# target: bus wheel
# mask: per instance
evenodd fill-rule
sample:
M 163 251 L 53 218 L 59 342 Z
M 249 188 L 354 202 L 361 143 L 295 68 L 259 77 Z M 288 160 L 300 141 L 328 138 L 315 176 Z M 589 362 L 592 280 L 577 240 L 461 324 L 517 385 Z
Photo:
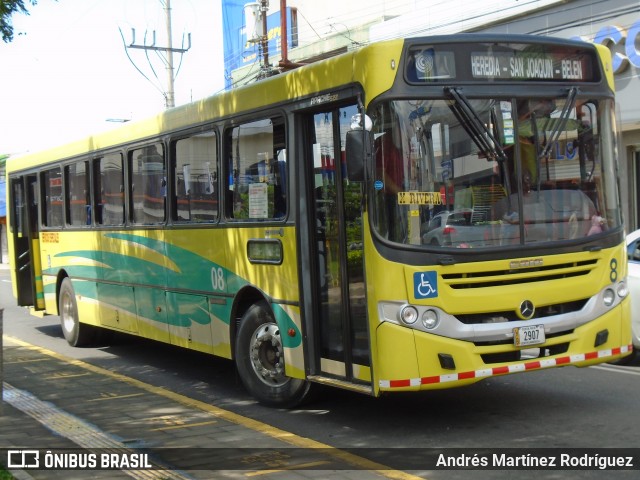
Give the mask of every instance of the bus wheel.
M 70 345 L 76 347 L 85 345 L 93 339 L 93 335 L 95 331 L 92 326 L 80 323 L 74 290 L 70 278 L 64 278 L 61 284 L 59 295 L 59 312 L 62 330 L 65 338 Z
M 284 350 L 280 333 L 272 313 L 266 303 L 262 302 L 252 306 L 245 314 L 241 321 L 236 340 L 235 360 L 238 371 L 245 388 L 262 404 L 279 407 L 290 408 L 300 404 L 307 398 L 310 390 L 310 385 L 308 381 L 292 378 L 285 375 Z

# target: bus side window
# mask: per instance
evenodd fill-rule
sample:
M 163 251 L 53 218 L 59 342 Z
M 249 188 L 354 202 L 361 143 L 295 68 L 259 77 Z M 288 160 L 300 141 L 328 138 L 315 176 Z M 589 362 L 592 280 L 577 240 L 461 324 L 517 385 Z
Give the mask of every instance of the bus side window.
M 286 178 L 286 136 L 284 118 L 274 117 L 243 124 L 232 129 L 229 140 L 228 161 L 228 177 L 226 187 L 226 211 L 229 218 L 255 221 L 285 218 L 286 212 L 287 183 Z
M 215 132 L 209 131 L 178 140 L 174 144 L 174 188 L 172 202 L 174 208 L 173 220 L 180 222 L 215 222 L 218 217 L 218 176 L 217 137 Z
M 124 171 L 122 154 L 118 153 L 108 154 L 101 158 L 95 159 L 94 168 L 94 173 L 95 219 L 96 225 L 120 225 L 124 224 L 124 214 L 125 210 L 124 195 Z
M 90 180 L 87 162 L 82 161 L 65 166 L 65 188 L 67 224 L 71 226 L 84 226 L 91 225 Z
M 131 151 L 129 155 L 129 168 L 131 183 L 130 187 L 131 209 L 131 219 L 134 224 L 155 224 L 164 223 L 166 216 L 166 186 L 167 178 L 164 159 L 164 146 L 160 143 L 156 143 Z
M 62 180 L 62 174 L 61 169 L 56 167 L 42 172 L 41 179 L 43 200 L 42 205 L 42 217 L 44 226 L 49 227 L 63 227 L 63 203 Z
M 93 200 L 93 220 L 97 226 L 103 224 L 102 214 L 103 206 L 102 199 L 104 194 L 101 190 L 100 165 L 100 159 L 94 159 L 90 165 L 93 173 L 92 176 L 93 182 L 91 191 Z

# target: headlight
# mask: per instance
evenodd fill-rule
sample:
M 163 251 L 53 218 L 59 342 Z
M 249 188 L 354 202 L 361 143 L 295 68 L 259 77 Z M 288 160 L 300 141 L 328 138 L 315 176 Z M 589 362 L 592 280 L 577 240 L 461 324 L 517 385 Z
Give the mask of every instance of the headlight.
M 604 291 L 603 298 L 603 302 L 606 307 L 608 307 L 612 306 L 615 301 L 616 295 L 613 289 L 608 288 Z
M 404 323 L 410 325 L 416 322 L 418 318 L 418 313 L 416 308 L 412 306 L 404 306 L 400 311 L 400 320 Z
M 433 329 L 438 325 L 439 319 L 436 311 L 430 309 L 425 311 L 422 315 L 422 319 L 421 319 L 423 326 L 427 329 Z
M 617 293 L 620 298 L 624 298 L 629 294 L 629 290 L 627 287 L 626 282 L 623 281 L 618 284 L 617 289 Z

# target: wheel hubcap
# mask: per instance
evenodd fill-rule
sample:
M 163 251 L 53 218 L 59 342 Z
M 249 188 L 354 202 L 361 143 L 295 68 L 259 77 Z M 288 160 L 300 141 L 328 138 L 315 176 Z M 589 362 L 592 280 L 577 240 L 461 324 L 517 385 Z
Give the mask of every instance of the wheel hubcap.
M 75 324 L 73 308 L 73 304 L 69 295 L 65 294 L 62 298 L 60 312 L 63 327 L 66 332 L 72 332 Z
M 266 384 L 273 387 L 283 386 L 289 379 L 284 373 L 284 362 L 283 347 L 278 326 L 273 323 L 267 323 L 260 326 L 254 333 L 251 340 L 249 351 L 251 364 L 258 377 Z

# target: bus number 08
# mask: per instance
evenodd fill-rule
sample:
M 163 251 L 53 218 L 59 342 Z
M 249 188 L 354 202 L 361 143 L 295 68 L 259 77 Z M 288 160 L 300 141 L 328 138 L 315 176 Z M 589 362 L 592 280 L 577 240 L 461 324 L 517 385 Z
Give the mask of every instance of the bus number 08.
M 213 267 L 211 271 L 212 286 L 213 290 L 221 291 L 225 291 L 225 282 L 223 269 L 220 267 Z

